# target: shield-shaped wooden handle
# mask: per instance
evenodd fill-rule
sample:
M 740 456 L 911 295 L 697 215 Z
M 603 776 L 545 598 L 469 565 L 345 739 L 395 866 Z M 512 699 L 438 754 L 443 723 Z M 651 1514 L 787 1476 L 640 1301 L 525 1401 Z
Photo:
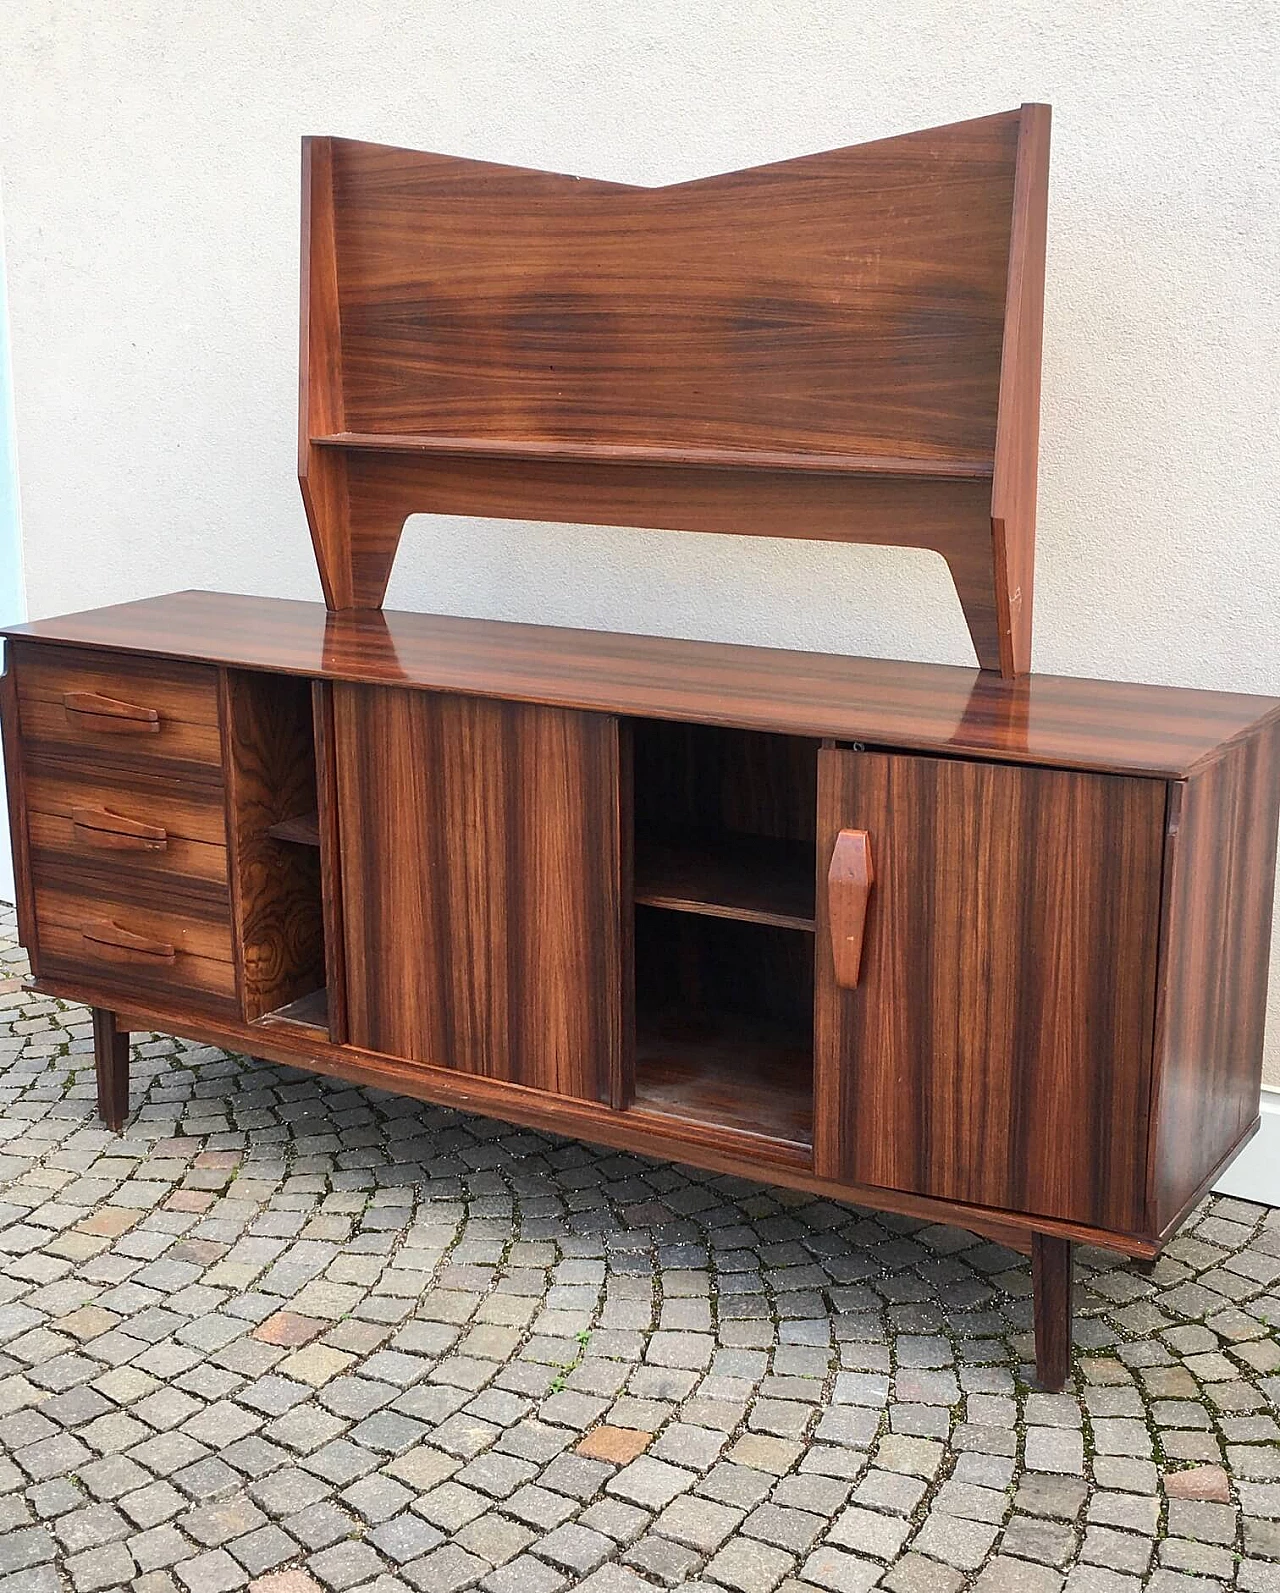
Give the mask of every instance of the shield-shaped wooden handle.
M 869 835 L 866 830 L 844 829 L 837 834 L 828 872 L 828 913 L 836 984 L 842 988 L 855 989 L 859 981 L 868 902 L 874 881 Z

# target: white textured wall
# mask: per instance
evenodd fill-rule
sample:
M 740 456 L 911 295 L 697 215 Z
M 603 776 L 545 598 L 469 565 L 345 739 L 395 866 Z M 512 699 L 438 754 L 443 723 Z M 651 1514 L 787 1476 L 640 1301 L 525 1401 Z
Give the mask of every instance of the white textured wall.
M 1037 669 L 1280 693 L 1278 484 L 1280 149 L 1274 126 L 1280 23 L 1276 4 L 1234 0 L 1115 5 L 1103 0 L 1009 0 L 1001 6 L 811 0 L 490 3 L 127 0 L 7 0 L 0 24 L 0 173 L 4 180 L 29 609 L 36 616 L 189 585 L 318 598 L 294 470 L 299 135 L 326 132 L 642 183 L 682 179 L 1045 100 L 1054 106 L 1035 661 Z M 388 602 L 396 606 L 962 662 L 972 658 L 943 566 L 930 555 L 659 533 L 420 520 L 408 529 Z M 1280 973 L 1274 974 L 1269 1076 L 1280 1083 Z

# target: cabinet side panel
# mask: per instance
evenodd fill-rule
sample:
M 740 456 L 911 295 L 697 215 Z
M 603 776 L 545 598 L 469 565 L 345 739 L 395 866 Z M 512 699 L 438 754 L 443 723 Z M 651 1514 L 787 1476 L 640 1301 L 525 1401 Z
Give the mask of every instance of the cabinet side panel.
M 1277 849 L 1277 813 L 1280 806 L 1280 727 L 1273 725 L 1228 749 L 1215 763 L 1172 790 L 1170 847 L 1157 1021 L 1151 1188 L 1155 1230 L 1164 1231 L 1181 1216 L 1258 1117 Z
M 349 1035 L 353 1044 L 395 1056 L 592 1100 L 609 1100 L 618 1066 L 621 1020 L 617 723 L 612 718 L 552 708 L 385 689 L 335 685 L 334 700 L 346 949 Z
M 825 1176 L 1133 1232 L 1142 1224 L 1165 789 L 1159 781 L 834 750 L 820 754 L 815 1127 L 816 1171 Z M 846 827 L 868 830 L 874 871 L 857 989 L 835 985 L 824 873 L 838 830 Z

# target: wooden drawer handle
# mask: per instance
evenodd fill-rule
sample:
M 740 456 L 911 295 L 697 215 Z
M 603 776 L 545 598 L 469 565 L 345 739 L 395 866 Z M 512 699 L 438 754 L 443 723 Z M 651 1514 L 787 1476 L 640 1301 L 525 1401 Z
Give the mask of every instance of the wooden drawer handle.
M 63 694 L 63 705 L 69 719 L 85 728 L 114 733 L 154 733 L 159 731 L 160 723 L 158 711 L 88 691 L 68 691 Z
M 156 851 L 164 851 L 167 846 L 167 832 L 163 827 L 114 813 L 102 807 L 82 806 L 72 809 L 73 834 L 80 844 L 99 848 Z
M 174 945 L 155 938 L 138 934 L 109 921 L 99 921 L 83 927 L 82 936 L 100 953 L 116 961 L 173 964 L 176 954 Z
M 828 910 L 836 984 L 841 988 L 855 989 L 859 982 L 867 909 L 874 878 L 869 835 L 865 830 L 845 829 L 838 832 L 828 871 Z

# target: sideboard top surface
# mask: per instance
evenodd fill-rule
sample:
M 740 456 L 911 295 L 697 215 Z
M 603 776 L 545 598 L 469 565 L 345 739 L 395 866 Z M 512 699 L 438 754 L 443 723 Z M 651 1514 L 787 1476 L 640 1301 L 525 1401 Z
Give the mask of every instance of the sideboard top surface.
M 1280 700 L 1267 697 L 1042 675 L 1005 679 L 979 669 L 385 610 L 330 612 L 318 603 L 198 591 L 186 591 L 9 627 L 3 636 L 309 676 L 550 703 L 604 712 L 747 727 L 1007 761 L 1178 778 L 1213 760 L 1222 747 L 1280 715 Z

